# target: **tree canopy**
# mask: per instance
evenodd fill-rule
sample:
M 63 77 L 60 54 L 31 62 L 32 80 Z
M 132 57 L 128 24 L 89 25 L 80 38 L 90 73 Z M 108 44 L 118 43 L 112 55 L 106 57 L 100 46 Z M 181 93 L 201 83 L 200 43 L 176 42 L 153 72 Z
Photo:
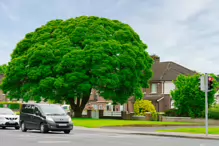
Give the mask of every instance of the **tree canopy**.
M 0 66 L 0 74 L 5 74 L 6 72 L 7 66 L 8 65 L 4 64 Z
M 200 88 L 200 75 L 196 74 L 197 75 L 190 76 L 180 75 L 174 83 L 176 87 L 176 89 L 172 91 L 171 92 L 172 99 L 174 100 L 174 105 L 176 108 L 178 113 L 177 114 L 181 116 L 200 117 L 202 118 L 205 107 L 205 92 L 201 91 Z M 214 88 L 212 91 L 208 92 L 208 103 L 210 108 L 213 104 L 215 100 L 214 96 L 216 92 L 216 87 L 217 83 L 215 81 L 214 84 Z
M 130 96 L 134 96 L 139 100 L 142 96 L 142 87 L 147 88 L 148 82 L 152 75 L 152 68 L 153 61 L 147 52 L 147 45 L 142 42 L 138 34 L 128 25 L 116 20 L 110 20 L 105 18 L 101 18 L 93 16 L 82 16 L 65 20 L 53 20 L 37 29 L 33 32 L 26 34 L 25 38 L 19 42 L 11 55 L 12 59 L 9 63 L 7 72 L 2 85 L 4 92 L 7 92 L 9 98 L 23 98 L 25 102 L 31 99 L 37 101 L 52 99 L 58 102 L 64 100 L 70 103 L 73 111 L 82 111 L 90 97 L 91 89 L 96 89 L 101 96 L 108 100 L 111 100 L 115 103 L 125 103 Z

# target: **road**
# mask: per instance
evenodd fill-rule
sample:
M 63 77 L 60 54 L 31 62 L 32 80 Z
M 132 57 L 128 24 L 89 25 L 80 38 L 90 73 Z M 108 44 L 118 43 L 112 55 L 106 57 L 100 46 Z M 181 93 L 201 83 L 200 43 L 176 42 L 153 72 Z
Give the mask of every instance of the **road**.
M 146 146 L 144 145 L 151 146 L 214 146 L 218 145 L 219 141 L 213 140 L 186 139 L 182 138 L 159 137 L 153 136 L 128 135 L 99 132 L 78 129 L 74 130 L 71 134 L 58 133 L 54 133 L 42 134 L 37 131 L 30 131 L 23 133 L 19 130 L 5 129 L 7 130 L 0 129 L 0 144 L 3 146 L 40 146 L 61 146 L 59 145 L 70 146 L 74 145 L 77 146 L 83 146 L 87 145 L 92 146 L 110 146 L 114 145 L 123 146 L 133 146 L 137 144 L 139 146 Z

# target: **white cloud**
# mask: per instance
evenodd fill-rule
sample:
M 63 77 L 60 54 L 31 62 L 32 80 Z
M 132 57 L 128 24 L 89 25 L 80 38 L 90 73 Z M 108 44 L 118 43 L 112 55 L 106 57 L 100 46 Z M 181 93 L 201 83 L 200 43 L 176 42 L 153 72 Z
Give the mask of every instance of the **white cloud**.
M 219 9 L 218 11 L 219 1 L 215 0 L 168 0 L 162 1 L 130 0 L 85 0 L 81 1 L 71 0 L 37 0 L 33 1 L 25 0 L 16 1 L 16 3 L 12 0 L 7 0 L 4 4 L 0 2 L 0 6 L 11 21 L 3 21 L 3 27 L 0 28 L 0 33 L 4 38 L 0 36 L 0 50 L 4 49 L 6 53 L 1 53 L 0 64 L 7 62 L 9 57 L 5 58 L 4 57 L 11 53 L 18 40 L 28 32 L 31 31 L 50 20 L 59 18 L 64 19 L 84 15 L 95 15 L 103 17 L 107 17 L 113 19 L 118 19 L 123 22 L 130 24 L 139 34 L 141 38 L 149 47 L 148 52 L 160 55 L 161 60 L 170 61 L 174 61 L 191 69 L 203 72 L 212 72 L 219 73 L 219 68 L 217 68 L 217 63 L 219 60 L 218 54 L 219 36 Z M 13 22 L 17 21 L 15 25 Z

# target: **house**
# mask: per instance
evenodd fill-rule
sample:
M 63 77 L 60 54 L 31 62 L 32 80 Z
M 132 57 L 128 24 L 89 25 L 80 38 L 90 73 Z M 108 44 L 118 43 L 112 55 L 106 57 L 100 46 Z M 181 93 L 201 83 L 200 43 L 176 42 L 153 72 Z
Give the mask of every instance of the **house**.
M 5 95 L 1 89 L 0 91 L 0 102 L 5 101 L 6 100 Z M 0 85 L 2 81 L 2 80 L 4 76 L 5 75 L 0 74 Z
M 123 105 L 112 105 L 112 101 L 108 100 L 106 100 L 97 93 L 95 89 L 92 89 L 91 93 L 90 98 L 85 108 L 85 110 L 90 109 L 99 110 L 114 111 L 122 111 L 123 109 Z
M 176 79 L 180 74 L 187 75 L 191 75 L 196 74 L 196 72 L 191 70 L 176 63 L 170 61 L 166 62 L 160 62 L 160 57 L 155 55 L 150 56 L 153 58 L 155 63 L 153 65 L 152 69 L 154 74 L 150 82 L 150 87 L 146 89 L 147 88 L 143 88 L 144 97 L 143 99 L 152 101 L 156 109 L 156 111 L 163 112 L 171 108 L 171 104 L 172 102 L 170 94 L 170 91 L 174 89 L 175 85 L 173 84 L 173 80 L 177 80 Z M 101 97 L 97 94 L 96 94 L 95 90 L 92 90 L 91 94 L 90 99 L 86 107 L 86 108 L 91 107 L 89 108 L 117 111 L 127 110 L 129 112 L 134 112 L 134 106 L 135 98 L 131 96 L 127 104 L 123 105 L 119 105 L 113 106 L 111 105 L 111 101 L 107 101 L 102 97 Z
M 177 78 L 180 74 L 187 75 L 192 75 L 196 74 L 196 72 L 191 70 L 176 63 L 170 61 L 164 62 L 160 62 L 160 57 L 153 55 L 154 56 L 150 56 L 154 59 L 155 64 L 154 62 L 152 69 L 154 74 L 150 82 L 150 87 L 146 89 L 146 88 L 143 89 L 144 97 L 143 99 L 147 100 L 152 101 L 155 107 L 157 112 L 163 112 L 171 108 L 172 108 L 173 104 L 170 93 L 171 90 L 175 89 L 175 85 L 174 85 L 173 81 L 177 79 Z M 128 103 L 128 110 L 129 112 L 133 112 L 134 108 L 134 98 L 131 98 Z

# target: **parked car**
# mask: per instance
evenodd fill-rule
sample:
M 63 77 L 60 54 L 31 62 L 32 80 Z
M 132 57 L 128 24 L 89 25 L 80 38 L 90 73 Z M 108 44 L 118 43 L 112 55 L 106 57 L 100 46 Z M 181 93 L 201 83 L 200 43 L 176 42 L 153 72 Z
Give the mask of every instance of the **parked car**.
M 13 127 L 17 130 L 20 129 L 19 122 L 19 116 L 14 113 L 11 109 L 7 108 L 0 108 L 0 128 L 1 126 L 4 130 L 6 127 Z
M 64 131 L 64 133 L 69 134 L 70 132 L 73 128 L 73 123 L 71 118 L 64 110 L 60 105 L 50 104 L 23 104 L 21 108 L 20 115 L 20 123 L 21 129 L 24 133 L 25 132 L 28 130 L 40 130 L 42 134 L 43 133 L 47 133 L 49 131 Z

